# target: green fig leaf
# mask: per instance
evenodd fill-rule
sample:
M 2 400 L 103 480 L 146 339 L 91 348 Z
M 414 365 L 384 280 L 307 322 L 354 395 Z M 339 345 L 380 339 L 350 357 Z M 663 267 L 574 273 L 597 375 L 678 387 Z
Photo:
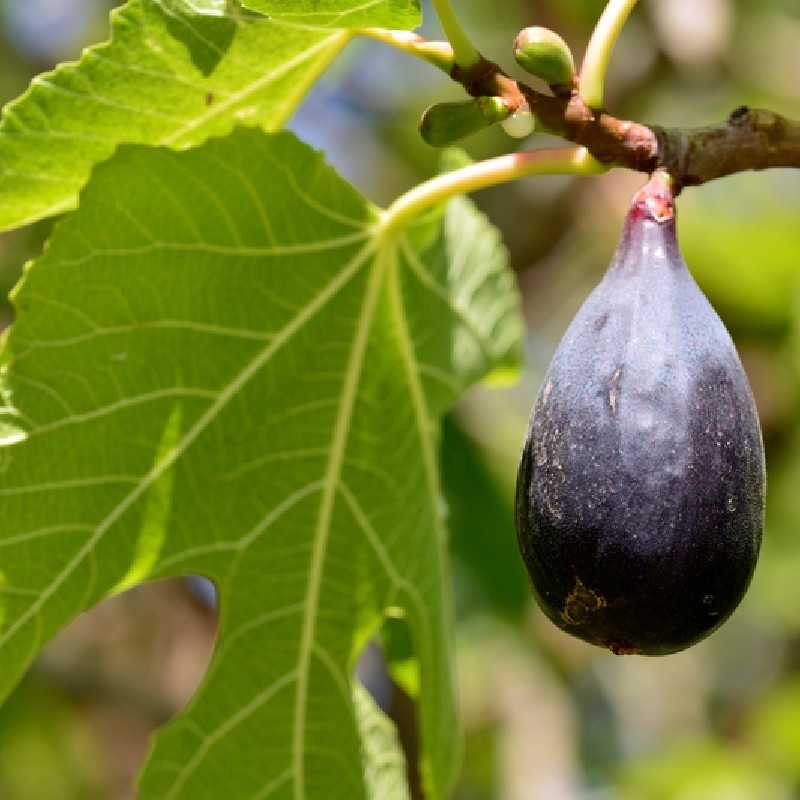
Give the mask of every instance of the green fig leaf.
M 797 264 L 797 219 L 800 207 L 790 174 L 775 171 L 762 173 L 743 173 L 699 187 L 681 199 L 678 221 L 682 245 L 687 262 L 699 284 L 728 323 L 738 330 L 770 335 L 785 333 L 792 320 L 794 301 L 800 282 L 800 271 Z M 758 271 L 751 267 L 758 262 Z
M 225 0 L 156 0 L 168 11 L 213 16 L 225 16 L 233 1 Z
M 246 8 L 273 17 L 322 26 L 340 27 L 379 26 L 394 28 L 412 29 L 421 23 L 420 4 L 419 0 L 351 0 L 295 0 L 291 3 L 281 0 L 242 0 L 242 5 Z
M 352 36 L 347 15 L 323 27 L 310 24 L 301 13 L 304 4 L 281 2 L 284 13 L 269 18 L 243 13 L 227 13 L 219 0 L 132 0 L 112 13 L 111 41 L 86 50 L 80 60 L 35 78 L 27 92 L 5 107 L 0 126 L 0 230 L 21 226 L 71 209 L 94 164 L 108 158 L 120 143 L 163 145 L 181 149 L 201 144 L 207 137 L 226 134 L 238 123 L 273 130 L 281 128 L 312 85 Z M 341 9 L 359 6 L 358 23 L 377 25 L 391 18 L 395 27 L 419 22 L 411 0 L 400 0 L 390 5 L 397 13 L 388 14 L 381 3 L 369 7 L 352 0 L 336 4 Z M 300 9 L 300 17 L 289 17 L 290 9 Z
M 530 607 L 531 597 L 529 580 L 519 555 L 514 523 L 513 492 L 499 482 L 488 467 L 486 455 L 460 422 L 454 413 L 444 419 L 441 452 L 443 488 L 447 501 L 452 558 L 469 583 L 468 594 L 480 597 L 478 601 L 465 612 L 485 613 L 487 607 L 499 617 L 519 624 Z
M 70 619 L 110 594 L 146 580 L 192 573 L 210 577 L 220 593 L 221 623 L 217 648 L 204 684 L 187 710 L 159 732 L 139 785 L 143 800 L 293 797 L 366 797 L 363 752 L 351 691 L 356 658 L 388 614 L 408 624 L 418 665 L 423 772 L 428 798 L 445 799 L 459 760 L 449 648 L 450 597 L 437 456 L 441 415 L 470 382 L 518 356 L 521 325 L 515 283 L 496 230 L 464 199 L 429 213 L 400 231 L 293 135 L 241 129 L 186 152 L 127 145 L 96 170 L 76 212 L 58 223 L 45 254 L 30 266 L 14 297 L 18 316 L 1 351 L 4 432 L 0 456 L 0 697 L 7 694 L 45 643 Z

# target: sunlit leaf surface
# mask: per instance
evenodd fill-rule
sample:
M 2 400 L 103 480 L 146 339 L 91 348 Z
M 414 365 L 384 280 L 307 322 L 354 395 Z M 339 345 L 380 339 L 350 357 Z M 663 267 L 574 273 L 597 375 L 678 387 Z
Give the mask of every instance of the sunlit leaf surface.
M 143 798 L 364 798 L 363 748 L 352 699 L 354 659 L 387 612 L 406 618 L 420 670 L 422 765 L 430 798 L 444 798 L 459 760 L 448 645 L 449 594 L 437 459 L 440 415 L 469 382 L 515 356 L 520 334 L 516 291 L 496 231 L 463 200 L 400 231 L 292 135 L 241 130 L 187 152 L 128 146 L 96 171 L 77 212 L 59 224 L 45 254 L 31 266 L 15 297 L 18 317 L 4 348 L 4 446 L 0 451 L 0 693 L 7 694 L 44 643 L 67 621 L 111 592 L 154 577 L 200 572 L 215 580 L 221 599 L 221 632 L 207 680 L 188 710 L 160 733 L 140 783 Z

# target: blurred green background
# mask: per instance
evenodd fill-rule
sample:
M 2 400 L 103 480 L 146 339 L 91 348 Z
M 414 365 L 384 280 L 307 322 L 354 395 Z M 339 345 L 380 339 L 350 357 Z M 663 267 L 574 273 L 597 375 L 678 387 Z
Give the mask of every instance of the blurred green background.
M 766 440 L 769 477 L 767 526 L 763 551 L 751 590 L 737 613 L 717 634 L 687 652 L 664 658 L 616 657 L 562 635 L 534 607 L 517 554 L 511 512 L 516 463 L 539 379 L 564 329 L 611 258 L 628 200 L 643 177 L 620 171 L 599 178 L 541 177 L 481 193 L 476 202 L 503 231 L 523 294 L 527 331 L 525 371 L 514 387 L 479 387 L 464 398 L 445 423 L 441 458 L 451 534 L 457 615 L 456 640 L 467 753 L 456 800 L 777 800 L 800 797 L 800 369 L 800 171 L 738 175 L 685 193 L 679 202 L 679 233 L 687 263 L 734 335 L 756 396 Z M 133 781 L 151 731 L 185 705 L 204 673 L 215 636 L 215 616 L 204 585 L 171 582 L 149 585 L 110 600 L 81 618 L 58 637 L 0 713 L 0 799 L 5 800 L 120 800 L 134 797 Z M 697 125 L 718 121 L 740 104 L 759 105 L 800 118 L 800 2 L 788 0 L 643 0 L 622 35 L 608 80 L 608 107 L 621 116 L 667 125 Z M 415 124 L 425 105 L 462 96 L 458 88 L 428 66 L 366 41 L 352 46 L 291 122 L 297 134 L 326 150 L 336 167 L 376 202 L 386 203 L 436 169 L 438 154 L 420 141 Z M 107 36 L 109 3 L 97 0 L 0 0 L 0 102 L 20 94 L 32 76 Z M 516 32 L 527 24 L 546 24 L 564 35 L 579 56 L 602 5 L 601 0 L 472 0 L 454 3 L 485 54 L 516 73 L 509 51 Z M 0 237 L 0 285 L 4 293 L 16 283 L 23 261 L 38 254 L 51 222 Z M 396 718 L 413 750 L 413 713 L 368 658 L 360 670 Z M 519 143 L 496 128 L 468 140 L 466 149 L 477 158 L 548 143 L 543 136 Z M 0 325 L 11 321 L 12 309 L 0 305 Z M 430 11 L 425 33 L 438 35 Z

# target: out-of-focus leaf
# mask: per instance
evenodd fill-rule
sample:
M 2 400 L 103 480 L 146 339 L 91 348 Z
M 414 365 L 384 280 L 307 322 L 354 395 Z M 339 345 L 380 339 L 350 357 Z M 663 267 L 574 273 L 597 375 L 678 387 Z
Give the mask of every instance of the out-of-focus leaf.
M 800 781 L 800 691 L 800 683 L 795 679 L 769 694 L 759 705 L 749 727 L 749 740 L 767 767 L 792 778 L 795 783 Z
M 530 602 L 530 590 L 516 543 L 511 494 L 502 491 L 488 469 L 478 446 L 460 426 L 456 417 L 450 414 L 444 421 L 442 443 L 442 481 L 448 505 L 452 555 L 477 586 L 489 610 L 507 617 L 519 620 Z
M 354 688 L 354 696 L 357 722 L 363 744 L 367 793 L 370 800 L 408 800 L 409 796 L 406 772 L 406 762 L 399 743 L 395 726 L 377 706 L 368 692 L 357 683 Z
M 800 528 L 800 507 L 797 500 L 800 483 L 800 439 L 796 437 L 788 442 L 780 453 L 775 453 L 768 461 L 768 493 L 766 509 L 766 521 L 761 553 L 751 589 L 754 601 L 769 614 L 771 620 L 796 631 L 800 630 L 800 582 L 796 579 L 800 568 L 800 540 L 797 535 Z
M 679 233 L 683 253 L 695 277 L 723 316 L 734 326 L 767 333 L 784 330 L 790 321 L 794 298 L 800 283 L 800 253 L 798 249 L 798 216 L 800 212 L 795 178 L 784 173 L 741 174 L 692 190 L 679 200 Z
M 0 796 L 5 800 L 42 800 L 54 798 L 73 800 L 101 800 L 109 795 L 99 751 L 80 707 L 74 704 L 41 676 L 34 673 L 22 683 L 0 711 Z
M 789 800 L 789 785 L 753 760 L 740 753 L 713 743 L 700 741 L 681 745 L 664 754 L 644 759 L 625 769 L 621 775 L 619 797 L 623 800 L 675 800 L 684 798 L 713 800 Z

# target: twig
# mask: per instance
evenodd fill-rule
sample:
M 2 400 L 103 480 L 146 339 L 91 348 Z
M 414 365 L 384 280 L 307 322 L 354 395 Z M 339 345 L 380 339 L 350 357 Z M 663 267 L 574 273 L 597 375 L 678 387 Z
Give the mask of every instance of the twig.
M 482 58 L 470 68 L 453 67 L 450 74 L 472 96 L 501 96 L 512 112 L 526 103 L 537 120 L 537 129 L 547 131 L 586 148 L 593 157 L 608 168 L 621 167 L 648 173 L 660 168 L 668 172 L 674 179 L 677 193 L 684 186 L 698 185 L 738 172 L 776 167 L 800 167 L 800 122 L 767 110 L 738 107 L 724 122 L 699 128 L 668 128 L 620 119 L 606 112 L 592 109 L 576 88 L 570 95 L 557 97 L 540 92 L 507 76 L 497 64 Z

